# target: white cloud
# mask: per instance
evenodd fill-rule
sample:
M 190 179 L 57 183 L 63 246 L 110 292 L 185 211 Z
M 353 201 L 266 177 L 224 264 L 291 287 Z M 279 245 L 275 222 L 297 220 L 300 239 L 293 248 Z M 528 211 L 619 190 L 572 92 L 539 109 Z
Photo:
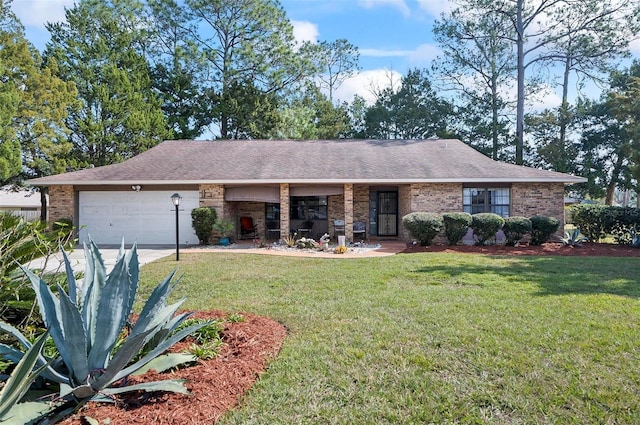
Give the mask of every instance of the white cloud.
M 435 45 L 431 44 L 421 44 L 409 55 L 409 59 L 411 63 L 416 64 L 428 64 L 438 56 L 441 52 L 439 48 Z
M 363 7 L 367 9 L 372 9 L 372 8 L 388 6 L 398 9 L 404 17 L 409 17 L 411 13 L 409 8 L 404 0 L 359 0 L 358 3 Z
M 375 57 L 379 58 L 392 57 L 399 57 L 406 58 L 410 65 L 415 66 L 426 66 L 441 53 L 438 47 L 432 44 L 422 44 L 411 50 L 399 49 L 395 50 L 391 49 L 388 50 L 384 49 L 369 48 L 359 49 L 360 55 L 363 57 Z
M 629 48 L 631 52 L 634 56 L 640 56 L 640 39 L 636 39 L 632 41 L 631 40 L 629 47 Z
M 63 21 L 65 18 L 65 8 L 71 8 L 74 4 L 74 0 L 13 0 L 12 9 L 25 27 L 44 27 L 45 23 Z
M 318 39 L 319 32 L 317 24 L 312 23 L 307 21 L 291 21 L 291 25 L 293 26 L 293 34 L 297 44 L 300 45 L 306 41 L 310 42 L 315 43 Z
M 449 0 L 418 0 L 418 3 L 421 9 L 425 10 L 429 14 L 434 17 L 439 18 L 442 13 L 451 11 L 456 5 L 453 1 Z
M 371 70 L 363 71 L 344 81 L 344 83 L 335 91 L 334 96 L 335 100 L 350 102 L 356 94 L 364 98 L 369 105 L 373 104 L 375 100 L 374 92 L 389 86 L 399 84 L 402 76 L 399 72 L 386 69 Z

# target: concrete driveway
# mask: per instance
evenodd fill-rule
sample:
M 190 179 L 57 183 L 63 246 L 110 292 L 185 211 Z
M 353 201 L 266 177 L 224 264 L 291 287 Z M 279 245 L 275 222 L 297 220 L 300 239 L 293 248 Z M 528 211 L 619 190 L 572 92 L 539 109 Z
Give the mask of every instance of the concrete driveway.
M 161 247 L 157 248 L 142 248 L 138 247 L 138 258 L 141 266 L 148 263 L 167 256 L 171 255 L 175 257 L 175 249 Z M 64 265 L 62 256 L 59 252 L 52 256 L 46 262 L 44 258 L 35 260 L 28 264 L 28 268 L 33 269 L 43 269 L 48 272 L 53 272 L 55 271 L 64 272 Z M 69 259 L 75 272 L 84 272 L 86 263 L 83 248 L 80 246 L 74 249 L 71 253 L 68 253 Z M 108 273 L 109 273 L 115 264 L 119 248 L 99 248 Z

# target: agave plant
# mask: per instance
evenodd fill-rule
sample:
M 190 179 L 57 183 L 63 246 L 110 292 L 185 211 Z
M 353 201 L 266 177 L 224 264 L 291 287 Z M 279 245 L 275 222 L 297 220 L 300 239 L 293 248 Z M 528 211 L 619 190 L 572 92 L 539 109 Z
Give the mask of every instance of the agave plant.
M 136 246 L 126 253 L 122 244 L 116 263 L 111 272 L 107 274 L 102 257 L 96 245 L 92 241 L 84 247 L 86 260 L 84 280 L 80 286 L 76 281 L 67 254 L 62 250 L 67 277 L 68 293 L 58 285 L 56 296 L 43 280 L 30 271 L 24 270 L 32 284 L 44 323 L 60 355 L 51 365 L 45 367 L 43 374 L 45 378 L 60 384 L 60 396 L 66 400 L 85 402 L 89 400 L 108 401 L 111 395 L 135 390 L 188 392 L 180 380 L 166 380 L 127 386 L 123 379 L 136 372 L 152 366 L 159 371 L 166 369 L 158 359 L 170 367 L 188 361 L 193 361 L 195 357 L 182 354 L 160 357 L 169 347 L 206 324 L 200 323 L 174 331 L 191 314 L 187 313 L 175 314 L 185 299 L 169 305 L 166 300 L 177 283 L 172 283 L 175 271 L 156 287 L 146 302 L 135 324 L 128 333 L 124 332 L 134 303 L 139 281 L 139 265 Z M 10 346 L 0 345 L 0 354 L 15 362 L 23 353 Z M 6 324 L 0 324 L 1 329 L 11 334 L 26 347 L 30 346 L 28 340 L 14 328 Z M 37 364 L 43 365 L 48 361 L 41 355 Z
M 580 246 L 583 242 L 588 241 L 588 238 L 584 237 L 581 233 L 579 228 L 576 228 L 570 232 L 565 232 L 565 236 L 561 240 L 564 245 L 575 246 Z
M 44 334 L 39 337 L 18 363 L 2 389 L 0 393 L 0 422 L 6 425 L 29 423 L 34 420 L 53 409 L 51 404 L 43 402 L 20 402 L 29 389 L 31 385 L 39 375 L 48 365 L 44 365 L 34 370 L 41 350 L 48 335 L 47 331 Z

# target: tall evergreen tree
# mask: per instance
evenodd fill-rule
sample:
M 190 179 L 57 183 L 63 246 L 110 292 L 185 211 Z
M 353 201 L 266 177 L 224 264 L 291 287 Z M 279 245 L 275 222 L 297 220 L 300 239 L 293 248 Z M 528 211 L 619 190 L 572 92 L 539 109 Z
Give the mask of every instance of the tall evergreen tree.
M 375 104 L 368 108 L 365 114 L 365 138 L 394 139 L 422 139 L 432 137 L 449 137 L 448 123 L 453 113 L 453 108 L 451 104 L 437 95 L 432 86 L 427 72 L 423 70 L 412 69 L 402 79 L 398 89 L 392 85 L 378 92 Z
M 81 105 L 78 109 L 70 110 L 66 121 L 73 146 L 71 154 L 76 168 L 105 165 L 121 161 L 137 154 L 157 144 L 169 135 L 159 101 L 152 88 L 148 63 L 140 52 L 144 46 L 138 33 L 137 15 L 141 10 L 141 4 L 135 0 L 102 1 L 96 0 L 82 0 L 66 11 L 66 21 L 48 25 L 52 40 L 47 44 L 46 56 L 56 61 L 59 66 L 59 78 L 75 83 Z
M 207 79 L 216 96 L 211 98 L 218 101 L 213 107 L 215 123 L 218 127 L 221 139 L 233 137 L 241 133 L 232 130 L 233 121 L 240 122 L 244 117 L 228 115 L 239 109 L 230 108 L 219 101 L 230 99 L 231 93 L 241 87 L 253 89 L 244 91 L 245 96 L 252 92 L 264 96 L 278 95 L 301 79 L 308 71 L 307 64 L 294 51 L 295 44 L 291 25 L 277 0 L 184 0 L 195 20 L 195 31 L 193 35 L 208 65 Z M 251 103 L 255 105 L 266 105 L 261 99 L 255 99 Z
M 21 156 L 21 147 L 13 123 L 18 111 L 22 88 L 25 78 L 25 68 L 33 65 L 29 51 L 28 43 L 24 37 L 22 27 L 17 18 L 11 11 L 11 0 L 0 0 L 0 184 L 4 184 L 10 179 L 16 176 L 20 173 L 22 165 Z

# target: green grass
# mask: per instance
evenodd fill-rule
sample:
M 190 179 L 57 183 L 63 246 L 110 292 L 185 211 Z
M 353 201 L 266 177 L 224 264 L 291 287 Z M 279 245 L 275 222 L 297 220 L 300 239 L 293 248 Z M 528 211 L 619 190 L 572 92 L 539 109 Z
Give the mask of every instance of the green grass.
M 526 424 L 640 424 L 640 282 L 640 258 L 518 257 L 493 257 L 477 255 L 419 254 L 348 260 L 276 257 L 251 254 L 184 254 L 179 264 L 169 258 L 143 267 L 143 293 L 177 266 L 184 276 L 174 296 L 187 296 L 186 309 L 244 311 L 271 317 L 288 326 L 289 334 L 282 350 L 243 401 L 241 408 L 226 415 L 223 424 L 395 424 L 399 423 Z

